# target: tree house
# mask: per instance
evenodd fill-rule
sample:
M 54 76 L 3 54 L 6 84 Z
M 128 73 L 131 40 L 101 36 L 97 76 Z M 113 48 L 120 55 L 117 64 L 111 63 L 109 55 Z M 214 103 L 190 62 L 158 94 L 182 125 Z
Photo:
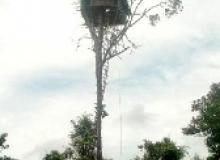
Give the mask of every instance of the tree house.
M 100 22 L 100 17 L 102 17 L 102 24 L 105 26 L 110 26 L 121 25 L 125 23 L 127 19 L 131 12 L 127 0 L 81 0 L 81 12 L 83 17 L 87 23 L 89 23 L 95 27 L 99 26 Z

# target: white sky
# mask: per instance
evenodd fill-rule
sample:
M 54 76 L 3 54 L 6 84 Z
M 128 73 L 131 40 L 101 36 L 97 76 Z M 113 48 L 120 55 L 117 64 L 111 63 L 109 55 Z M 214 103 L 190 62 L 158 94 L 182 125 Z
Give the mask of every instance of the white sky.
M 53 149 L 63 149 L 68 143 L 68 135 L 71 130 L 70 120 L 85 112 L 92 112 L 95 100 L 94 56 L 89 49 L 88 43 L 84 43 L 80 49 L 76 51 L 76 39 L 88 32 L 81 27 L 82 21 L 79 13 L 75 12 L 71 0 L 0 0 L 0 120 L 0 132 L 9 132 L 8 142 L 11 148 L 6 153 L 22 160 L 40 160 L 44 154 Z M 122 60 L 115 59 L 111 64 L 109 84 L 106 95 L 105 101 L 110 116 L 104 120 L 103 134 L 104 144 L 104 155 L 109 158 L 128 160 L 138 154 L 137 145 L 142 143 L 142 139 L 159 140 L 168 135 L 179 144 L 188 146 L 190 155 L 197 153 L 204 157 L 207 156 L 207 150 L 203 144 L 203 139 L 194 137 L 187 137 L 181 134 L 181 128 L 186 126 L 192 116 L 190 105 L 192 101 L 207 93 L 211 84 L 220 80 L 220 44 L 220 22 L 218 18 L 220 14 L 219 8 L 220 2 L 216 0 L 209 1 L 205 0 L 184 0 L 184 11 L 171 19 L 164 19 L 155 27 L 150 27 L 146 20 L 135 27 L 129 34 L 136 43 L 141 45 L 133 55 L 125 55 Z M 122 107 L 123 121 L 123 154 L 120 156 L 120 151 L 119 107 Z M 117 101 L 121 95 L 121 104 Z

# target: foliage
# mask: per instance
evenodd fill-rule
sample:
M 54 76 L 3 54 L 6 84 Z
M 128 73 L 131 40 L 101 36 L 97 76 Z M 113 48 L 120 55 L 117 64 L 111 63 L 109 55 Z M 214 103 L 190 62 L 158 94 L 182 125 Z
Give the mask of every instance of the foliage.
M 46 156 L 42 159 L 45 160 L 64 160 L 64 155 L 63 154 L 58 152 L 59 151 L 52 150 L 54 151 L 52 151 L 48 154 L 46 154 Z
M 9 135 L 6 133 L 4 133 L 0 135 L 0 152 L 2 152 L 2 150 L 6 149 L 10 146 L 9 145 L 5 145 L 6 139 L 6 137 Z
M 89 115 L 81 115 L 83 116 L 79 117 L 77 121 L 71 121 L 72 127 L 73 125 L 73 130 L 70 134 L 70 136 L 71 142 L 69 147 L 67 147 L 63 153 L 61 153 L 57 151 L 52 151 L 43 158 L 43 160 L 94 160 L 95 158 L 95 156 L 94 151 L 96 147 L 96 143 L 95 128 L 93 120 L 92 121 Z
M 71 143 L 71 147 L 69 148 L 69 152 L 72 151 L 72 152 L 70 153 L 75 155 L 77 160 L 94 160 L 95 158 L 94 152 L 96 145 L 96 132 L 94 123 L 91 119 L 89 115 L 84 115 L 80 117 L 79 117 L 78 121 L 71 121 L 74 131 L 70 133 Z
M 4 133 L 0 135 L 0 153 L 4 150 L 9 148 L 9 145 L 5 144 L 6 143 L 6 139 L 8 135 L 7 133 Z M 17 160 L 12 158 L 11 158 L 5 155 L 4 156 L 0 156 L 0 160 Z
M 143 148 L 144 150 L 144 158 L 136 157 L 137 160 L 141 159 L 146 160 L 179 160 L 183 158 L 185 156 L 186 152 L 185 148 L 183 147 L 176 146 L 176 144 L 169 138 L 165 138 L 160 142 L 153 143 L 152 141 L 144 140 L 144 144 L 143 147 L 139 146 L 139 148 Z
M 215 159 L 219 159 L 220 157 L 220 83 L 216 83 L 211 86 L 211 89 L 207 95 L 200 98 L 200 99 L 193 101 L 192 107 L 192 111 L 198 113 L 197 116 L 194 116 L 191 121 L 189 125 L 185 128 L 183 128 L 183 133 L 187 135 L 193 135 L 202 136 L 206 137 L 206 144 L 212 156 L 208 158 L 210 159 L 214 158 Z

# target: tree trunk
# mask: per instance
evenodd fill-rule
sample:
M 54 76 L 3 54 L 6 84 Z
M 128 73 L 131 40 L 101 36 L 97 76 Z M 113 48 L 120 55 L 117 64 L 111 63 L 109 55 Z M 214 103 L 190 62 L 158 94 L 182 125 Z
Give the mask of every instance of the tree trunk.
M 102 58 L 102 52 L 103 34 L 103 16 L 101 13 L 99 19 L 98 36 L 98 41 L 97 39 L 95 43 L 96 61 L 96 71 L 97 89 L 97 105 L 96 112 L 97 119 L 96 123 L 97 131 L 97 160 L 102 160 L 102 138 L 101 134 L 102 122 L 102 117 L 103 103 L 102 105 L 103 99 L 103 90 L 102 92 L 103 86 L 102 74 L 103 69 Z

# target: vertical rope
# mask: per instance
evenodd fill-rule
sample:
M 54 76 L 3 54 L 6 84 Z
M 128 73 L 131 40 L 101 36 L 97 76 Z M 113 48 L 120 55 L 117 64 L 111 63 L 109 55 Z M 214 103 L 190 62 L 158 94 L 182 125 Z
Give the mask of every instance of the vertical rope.
M 121 157 L 123 153 L 122 146 L 123 148 L 123 118 L 122 113 L 121 100 L 121 96 L 119 92 L 119 105 L 120 119 L 120 153 Z
M 121 94 L 120 89 L 121 81 L 120 68 L 119 71 L 119 79 L 118 77 L 119 81 L 118 92 L 119 93 L 118 98 L 118 102 L 119 114 L 120 128 L 120 143 L 119 141 L 120 145 L 120 156 L 122 156 L 123 152 L 123 115 L 122 111 L 121 98 Z

